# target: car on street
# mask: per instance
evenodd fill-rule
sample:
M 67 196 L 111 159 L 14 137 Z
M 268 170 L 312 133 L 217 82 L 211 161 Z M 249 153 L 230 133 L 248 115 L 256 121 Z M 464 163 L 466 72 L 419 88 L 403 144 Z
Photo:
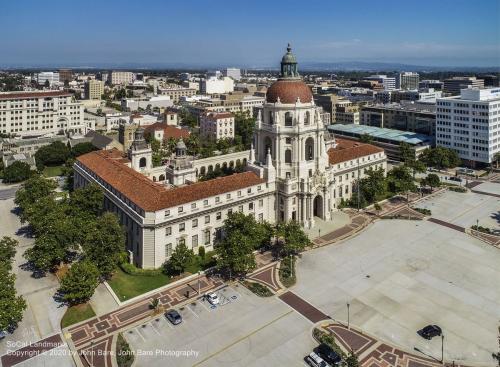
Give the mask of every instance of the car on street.
M 336 352 L 327 344 L 325 343 L 321 343 L 315 350 L 315 352 L 321 356 L 325 361 L 331 365 L 336 366 L 342 361 L 342 357 Z
M 440 327 L 436 325 L 428 325 L 416 332 L 422 337 L 429 340 L 436 336 L 440 336 L 442 335 L 442 331 Z
M 217 294 L 218 293 L 212 292 L 214 293 L 209 293 L 205 296 L 208 301 L 211 305 L 218 305 L 220 301 L 219 302 L 219 298 Z
M 182 321 L 182 317 L 179 313 L 179 312 L 173 309 L 169 310 L 165 313 L 166 318 L 174 325 L 177 325 L 181 323 Z
M 311 352 L 309 355 L 304 358 L 305 361 L 309 366 L 314 367 L 329 367 L 329 365 L 319 356 L 314 352 Z

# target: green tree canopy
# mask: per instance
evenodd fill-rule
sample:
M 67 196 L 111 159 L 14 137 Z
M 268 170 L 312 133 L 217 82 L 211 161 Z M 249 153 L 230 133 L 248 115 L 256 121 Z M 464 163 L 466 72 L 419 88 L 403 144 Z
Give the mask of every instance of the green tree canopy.
M 57 241 L 53 236 L 47 235 L 42 235 L 36 238 L 34 246 L 25 251 L 24 256 L 29 262 L 33 264 L 38 271 L 44 273 L 53 269 L 63 260 L 66 254 L 66 250 L 65 246 Z
M 8 183 L 15 183 L 23 181 L 28 179 L 32 174 L 32 172 L 29 164 L 21 161 L 15 161 L 3 170 L 3 182 Z
M 0 330 L 7 330 L 16 326 L 22 319 L 23 313 L 27 306 L 25 301 L 22 296 L 17 296 L 15 286 L 15 275 L 10 273 L 8 267 L 0 265 L 0 280 L 1 278 L 0 287 Z
M 275 246 L 275 250 L 278 256 L 285 257 L 291 255 L 296 255 L 302 251 L 310 244 L 310 240 L 303 230 L 301 226 L 297 222 L 293 221 L 285 222 L 276 224 L 276 233 L 277 241 Z
M 71 150 L 71 156 L 75 158 L 81 155 L 94 151 L 99 150 L 92 143 L 88 142 L 83 142 L 85 143 L 79 143 L 72 147 Z
M 247 112 L 237 112 L 235 115 L 235 136 L 239 136 L 243 145 L 245 149 L 249 149 L 251 144 L 253 140 L 253 136 L 255 128 L 255 124 L 256 120 Z
M 86 218 L 91 217 L 91 218 L 99 216 L 103 212 L 104 196 L 102 189 L 97 185 L 92 183 L 81 188 L 76 189 L 71 193 L 69 203 L 70 205 L 71 213 L 76 216 L 82 216 Z
M 38 170 L 42 170 L 44 166 L 49 165 L 56 165 L 65 163 L 70 156 L 70 152 L 69 148 L 65 144 L 60 141 L 56 141 L 48 145 L 39 148 L 35 154 L 35 158 Z
M 436 147 L 434 148 L 430 148 L 423 151 L 420 158 L 427 166 L 435 167 L 439 169 L 448 168 L 453 168 L 461 164 L 461 161 L 459 157 L 457 152 L 451 149 L 443 147 Z
M 115 214 L 111 213 L 105 213 L 98 218 L 89 229 L 83 241 L 82 246 L 84 250 L 86 258 L 96 264 L 102 277 L 109 278 L 115 270 L 120 261 L 120 255 L 125 249 L 125 240 L 123 227 L 122 229 Z
M 370 135 L 366 133 L 365 133 L 360 136 L 359 141 L 363 143 L 370 144 L 373 142 L 373 137 Z
M 4 236 L 0 241 L 0 267 L 5 266 L 10 272 L 12 269 L 12 262 L 16 253 L 16 247 L 18 246 L 18 242 L 10 237 Z
M 250 238 L 239 232 L 232 232 L 225 235 L 224 238 L 217 243 L 215 250 L 217 257 L 217 267 L 223 270 L 230 271 L 233 275 L 240 274 L 244 274 L 250 271 L 256 267 L 255 255 L 253 254 L 254 246 L 254 241 Z
M 195 258 L 195 255 L 192 249 L 188 249 L 185 243 L 180 243 L 182 244 L 177 245 L 172 254 L 170 258 L 166 264 L 166 271 L 170 274 L 178 275 L 184 272 L 186 268 L 190 266 L 193 262 Z
M 384 170 L 381 168 L 372 169 L 374 168 L 369 168 L 366 172 L 365 177 L 359 180 L 360 190 L 361 195 L 367 202 L 372 203 L 380 200 L 384 197 L 387 192 L 387 182 L 384 175 Z
M 16 196 L 14 201 L 16 205 L 18 205 L 21 210 L 25 210 L 29 206 L 44 197 L 51 196 L 57 186 L 56 182 L 50 179 L 47 179 L 39 175 L 35 175 L 26 181 L 22 186 L 16 193 Z
M 434 173 L 429 173 L 423 180 L 423 185 L 426 185 L 430 187 L 432 192 L 433 188 L 436 188 L 438 187 L 442 184 L 438 175 Z
M 74 263 L 61 281 L 61 286 L 59 290 L 62 295 L 63 299 L 71 305 L 78 304 L 88 301 L 92 296 L 99 283 L 100 272 L 95 264 L 86 260 Z
M 388 187 L 391 192 L 398 193 L 402 193 L 410 191 L 414 191 L 416 188 L 413 177 L 409 168 L 403 165 L 402 166 L 394 167 L 388 174 Z

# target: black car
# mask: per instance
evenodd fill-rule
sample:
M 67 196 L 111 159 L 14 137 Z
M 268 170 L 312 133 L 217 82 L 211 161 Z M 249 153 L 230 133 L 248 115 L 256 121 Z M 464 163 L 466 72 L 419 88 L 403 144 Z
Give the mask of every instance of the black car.
M 342 360 L 341 356 L 337 353 L 328 345 L 324 343 L 321 343 L 315 350 L 315 352 L 321 356 L 326 362 L 334 366 L 338 365 L 341 361 Z
M 177 325 L 181 323 L 182 321 L 182 317 L 176 310 L 172 309 L 165 313 L 166 318 L 174 325 Z
M 420 336 L 426 339 L 430 340 L 434 337 L 437 336 L 441 336 L 442 332 L 441 328 L 439 326 L 435 325 L 427 325 L 422 329 L 416 332 L 420 335 Z

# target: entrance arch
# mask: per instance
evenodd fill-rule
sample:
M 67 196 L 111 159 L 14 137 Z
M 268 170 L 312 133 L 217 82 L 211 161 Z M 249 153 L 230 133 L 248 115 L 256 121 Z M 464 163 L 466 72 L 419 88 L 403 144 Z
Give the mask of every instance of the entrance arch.
M 314 199 L 313 204 L 313 215 L 322 219 L 324 218 L 323 207 L 324 207 L 323 203 L 323 199 L 321 195 L 317 195 Z

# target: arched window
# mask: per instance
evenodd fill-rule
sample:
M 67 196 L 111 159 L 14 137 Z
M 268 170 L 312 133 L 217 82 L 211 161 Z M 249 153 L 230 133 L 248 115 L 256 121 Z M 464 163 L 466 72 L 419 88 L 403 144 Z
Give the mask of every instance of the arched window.
M 272 142 L 270 137 L 266 137 L 264 141 L 264 149 L 265 147 L 264 155 L 264 159 L 267 155 L 268 150 L 269 151 L 271 152 L 271 156 L 273 155 L 273 151 Z
M 269 111 L 269 123 L 270 125 L 274 124 L 274 116 L 272 111 Z
M 206 171 L 205 165 L 204 167 L 203 165 L 200 169 L 200 173 L 201 175 L 205 175 Z
M 142 168 L 146 167 L 147 161 L 145 157 L 141 157 L 143 158 L 140 158 L 139 163 L 139 167 Z
M 309 125 L 310 123 L 310 113 L 308 110 L 305 115 L 304 125 L 305 123 L 305 125 Z
M 311 137 L 310 137 L 306 140 L 305 145 L 305 155 L 306 153 L 305 159 L 308 160 L 313 160 L 314 158 L 314 139 Z
M 208 171 L 209 173 L 213 172 L 213 166 L 211 165 L 208 166 Z
M 153 182 L 156 182 L 156 178 L 157 177 L 153 176 Z
M 292 126 L 293 124 L 293 120 L 292 113 L 290 112 L 286 112 L 285 115 L 285 126 Z
M 286 151 L 285 149 L 285 163 L 292 163 L 292 153 L 291 149 L 287 149 Z
M 159 181 L 164 181 L 165 179 L 165 174 L 164 176 L 163 174 L 159 176 Z

